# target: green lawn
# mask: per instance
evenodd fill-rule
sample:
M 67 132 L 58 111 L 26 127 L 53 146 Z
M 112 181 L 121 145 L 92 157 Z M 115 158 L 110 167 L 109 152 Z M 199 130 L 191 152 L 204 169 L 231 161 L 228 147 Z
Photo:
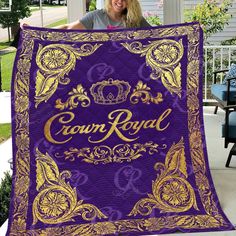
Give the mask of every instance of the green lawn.
M 43 10 L 46 8 L 50 8 L 61 7 L 64 5 L 56 5 L 44 4 L 42 6 Z M 40 6 L 38 5 L 31 5 L 30 8 L 31 12 L 39 11 L 40 10 Z
M 1 56 L 1 68 L 2 86 L 2 90 L 9 91 L 10 91 L 11 79 L 13 66 L 16 52 L 12 52 L 12 53 L 5 54 Z
M 5 124 L 0 124 L 0 143 L 4 141 L 10 137 L 11 135 L 11 124 L 7 124 L 9 123 Z
M 10 42 L 0 42 L 0 50 L 3 49 L 7 48 L 8 46 L 9 48 Z
M 44 27 L 46 27 L 50 28 L 65 24 L 67 23 L 67 19 L 63 19 L 61 20 L 56 22 L 48 25 Z

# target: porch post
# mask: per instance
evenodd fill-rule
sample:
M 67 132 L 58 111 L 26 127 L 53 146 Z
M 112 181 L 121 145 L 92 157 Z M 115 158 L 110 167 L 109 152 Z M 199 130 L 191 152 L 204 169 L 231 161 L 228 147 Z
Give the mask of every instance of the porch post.
M 40 0 L 39 5 L 40 3 L 40 9 L 41 23 L 41 27 L 45 26 L 44 25 L 43 17 L 43 13 L 42 0 Z
M 96 8 L 99 9 L 103 9 L 104 7 L 104 0 L 97 0 L 96 3 Z
M 84 16 L 86 12 L 86 0 L 68 0 L 67 3 L 67 9 L 68 19 L 68 23 L 70 23 L 79 19 L 83 17 L 81 16 Z
M 184 7 L 183 0 L 164 0 L 163 3 L 163 8 L 164 24 L 174 24 L 183 23 L 183 13 Z

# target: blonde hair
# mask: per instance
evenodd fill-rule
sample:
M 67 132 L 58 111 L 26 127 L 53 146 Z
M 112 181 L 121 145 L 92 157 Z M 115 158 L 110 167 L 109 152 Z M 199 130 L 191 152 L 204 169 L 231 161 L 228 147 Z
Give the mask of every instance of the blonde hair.
M 138 0 L 126 0 L 127 2 L 127 7 L 122 16 L 122 21 L 123 19 L 124 25 L 128 28 L 133 28 L 140 27 L 140 25 L 142 18 L 142 14 L 141 7 Z M 105 0 L 105 9 L 108 13 L 109 12 L 112 6 L 111 5 L 111 1 L 113 0 Z

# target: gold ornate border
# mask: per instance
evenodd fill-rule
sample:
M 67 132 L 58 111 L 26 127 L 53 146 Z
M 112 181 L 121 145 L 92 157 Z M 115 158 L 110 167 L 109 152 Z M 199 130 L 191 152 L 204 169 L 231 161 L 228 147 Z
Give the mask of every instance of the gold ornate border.
M 201 32 L 200 26 L 197 24 L 189 24 L 173 27 L 162 27 L 144 30 L 109 32 L 64 32 L 56 31 L 52 32 L 46 30 L 42 32 L 32 28 L 24 30 L 22 35 L 23 39 L 22 47 L 18 53 L 14 82 L 14 104 L 15 118 L 14 129 L 16 145 L 15 153 L 15 170 L 14 181 L 15 185 L 12 210 L 13 216 L 9 230 L 10 235 L 22 235 L 27 233 L 27 235 L 49 235 L 50 233 L 54 235 L 88 235 L 111 234 L 117 232 L 135 232 L 156 231 L 162 228 L 174 229 L 176 226 L 186 229 L 205 229 L 223 226 L 228 226 L 219 211 L 212 192 L 206 174 L 206 164 L 204 158 L 203 141 L 201 135 L 199 104 L 198 94 L 200 66 L 196 56 L 200 54 L 200 46 L 199 39 Z M 156 218 L 123 220 L 112 222 L 103 222 L 92 224 L 73 225 L 53 228 L 29 230 L 26 229 L 26 221 L 28 206 L 28 194 L 30 182 L 29 178 L 30 174 L 29 126 L 29 77 L 33 49 L 34 45 L 34 40 L 50 40 L 56 42 L 62 40 L 66 42 L 91 42 L 114 40 L 112 41 L 127 40 L 137 40 L 147 38 L 155 38 L 187 35 L 188 39 L 188 57 L 187 80 L 187 93 L 188 123 L 190 142 L 190 151 L 196 183 L 202 203 L 207 214 L 193 216 L 189 215 L 179 216 L 178 215 Z

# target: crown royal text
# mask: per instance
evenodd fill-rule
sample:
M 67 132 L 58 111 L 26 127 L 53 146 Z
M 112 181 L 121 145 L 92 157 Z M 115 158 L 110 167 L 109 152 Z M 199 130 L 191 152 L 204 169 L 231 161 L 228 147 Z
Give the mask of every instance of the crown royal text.
M 91 143 L 100 143 L 108 139 L 112 134 L 116 134 L 120 139 L 126 142 L 131 142 L 136 140 L 139 138 L 138 134 L 141 129 L 154 129 L 158 131 L 163 131 L 167 129 L 170 124 L 170 116 L 172 109 L 168 108 L 163 112 L 155 119 L 150 120 L 132 121 L 132 112 L 127 109 L 118 109 L 113 111 L 108 114 L 108 120 L 109 120 L 107 124 L 95 124 L 95 123 L 83 125 L 71 125 L 71 122 L 75 120 L 76 116 L 73 112 L 62 112 L 55 115 L 48 119 L 44 127 L 44 134 L 47 140 L 52 143 L 57 144 L 62 144 L 66 143 L 72 139 L 74 135 L 81 134 L 90 134 L 87 140 Z M 102 137 L 96 141 L 92 135 L 96 133 L 100 133 Z M 55 132 L 55 124 L 62 126 Z M 95 136 L 98 137 L 98 135 Z

